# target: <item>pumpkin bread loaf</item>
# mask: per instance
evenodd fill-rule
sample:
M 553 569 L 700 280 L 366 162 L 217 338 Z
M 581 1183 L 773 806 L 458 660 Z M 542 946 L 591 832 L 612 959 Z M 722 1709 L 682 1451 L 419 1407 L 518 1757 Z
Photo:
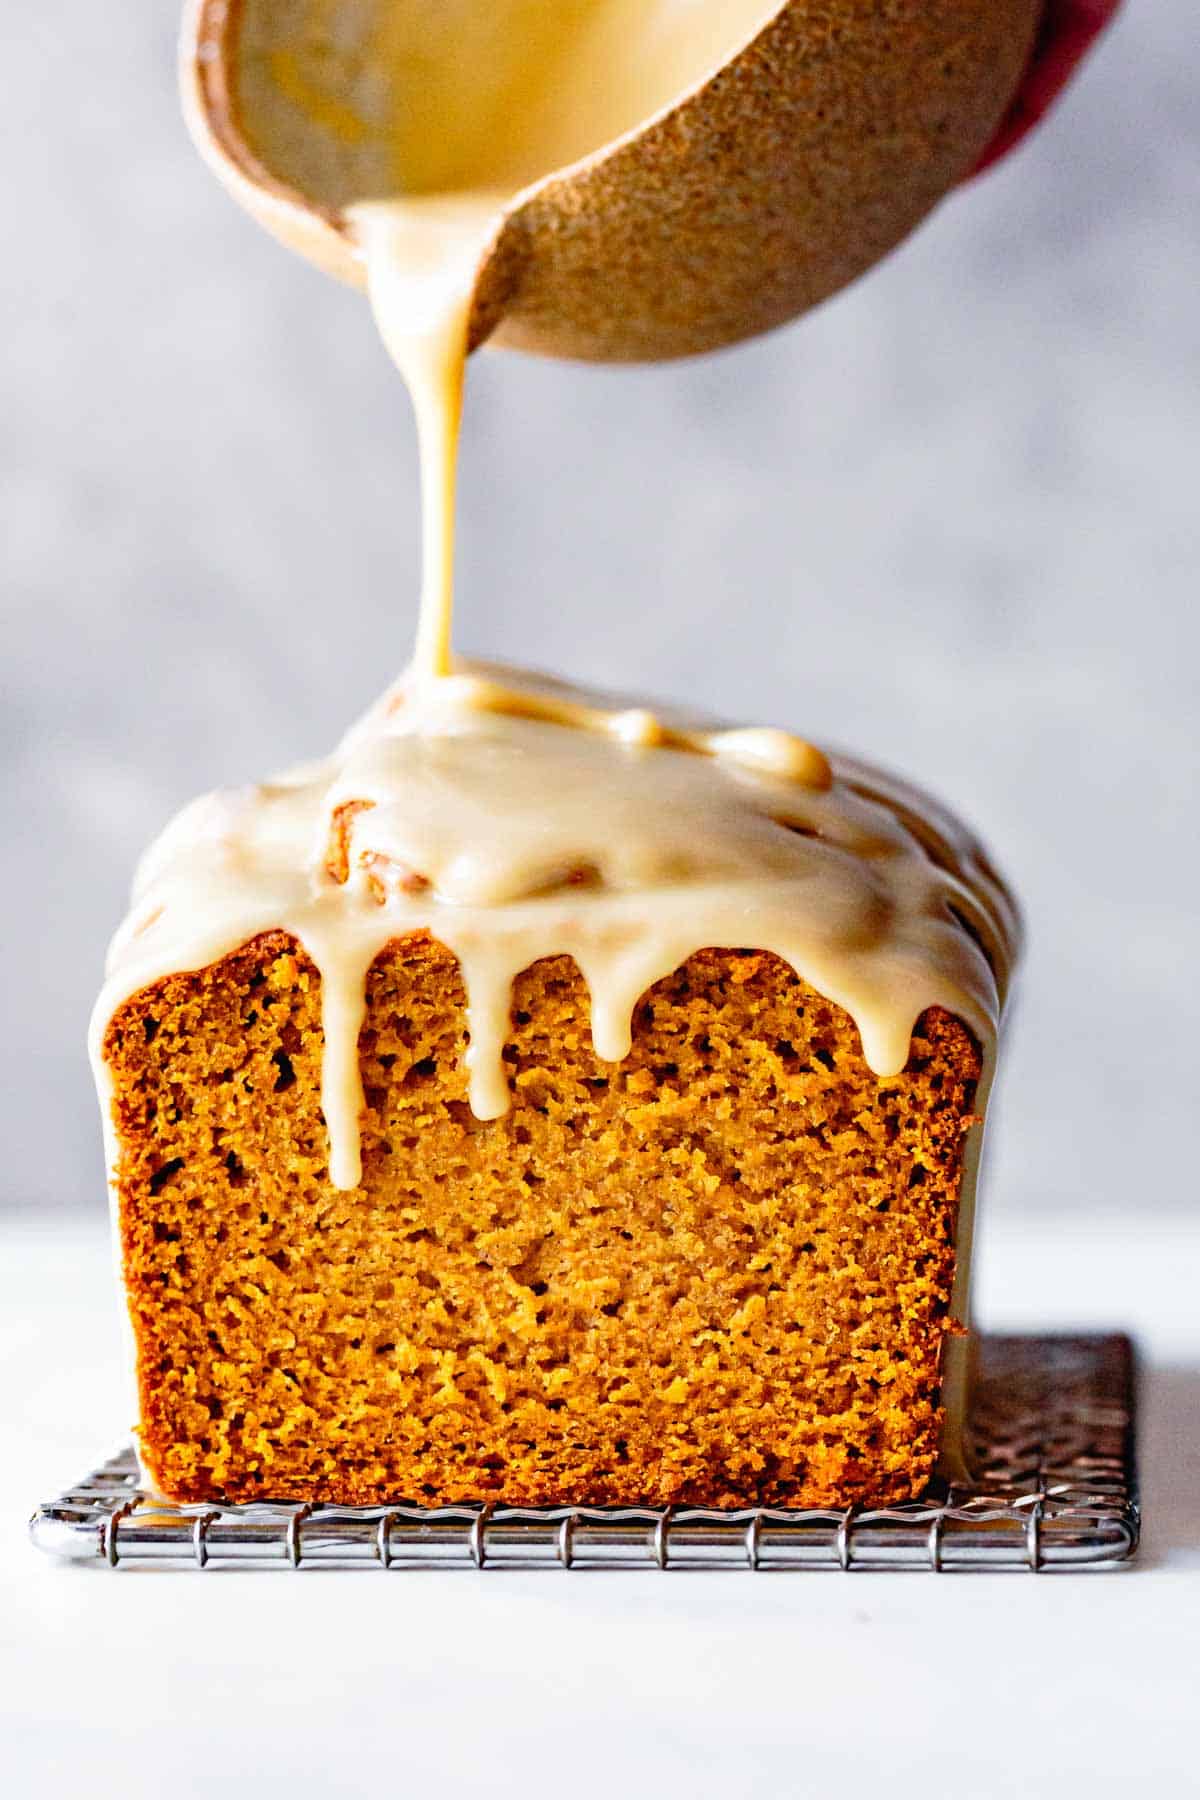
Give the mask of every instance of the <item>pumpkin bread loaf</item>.
M 141 1454 L 148 1477 L 172 1501 L 456 1502 L 826 1506 L 906 1500 L 925 1489 L 939 1456 L 943 1351 L 954 1333 L 955 1226 L 982 1058 L 972 1032 L 940 1006 L 922 1013 L 904 1072 L 882 1079 L 866 1065 L 855 1023 L 769 952 L 703 949 L 649 990 L 634 1011 L 632 1052 L 620 1063 L 598 1061 L 591 1044 L 588 989 L 570 957 L 541 959 L 516 980 L 505 1060 L 513 1104 L 505 1117 L 480 1121 L 467 1103 L 465 996 L 456 958 L 427 932 L 393 938 L 370 965 L 359 1053 L 364 1093 L 361 1187 L 348 1193 L 331 1186 L 321 1098 L 321 976 L 294 937 L 267 931 L 201 970 L 163 977 L 119 1005 L 102 1036 L 117 1152 L 113 1186 L 137 1359 Z

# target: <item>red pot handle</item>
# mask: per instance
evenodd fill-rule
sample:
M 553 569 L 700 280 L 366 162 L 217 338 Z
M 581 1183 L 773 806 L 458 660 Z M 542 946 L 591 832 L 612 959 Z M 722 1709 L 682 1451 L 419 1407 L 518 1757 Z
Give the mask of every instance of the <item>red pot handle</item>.
M 1050 109 L 1092 45 L 1116 13 L 1122 0 L 1048 0 L 1025 77 L 1006 115 L 971 175 L 978 174 L 1012 150 Z

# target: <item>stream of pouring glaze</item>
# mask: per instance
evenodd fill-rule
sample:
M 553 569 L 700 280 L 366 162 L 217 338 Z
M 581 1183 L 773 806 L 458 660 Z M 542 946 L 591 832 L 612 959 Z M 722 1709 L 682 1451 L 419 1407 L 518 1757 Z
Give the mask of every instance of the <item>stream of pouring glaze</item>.
M 331 0 L 326 12 L 307 10 L 308 30 L 295 41 L 280 42 L 249 0 L 243 13 L 239 108 L 243 130 L 267 163 L 302 170 L 307 194 L 343 214 L 367 264 L 369 296 L 383 337 L 410 390 L 419 434 L 423 506 L 424 578 L 414 669 L 433 678 L 450 672 L 455 474 L 469 324 L 478 271 L 514 197 L 636 129 L 724 65 L 779 9 L 767 0 L 500 0 Z M 329 94 L 330 45 L 334 46 L 343 91 Z M 345 41 L 356 33 L 356 53 L 349 57 Z
M 92 1023 L 92 1055 L 108 1119 L 104 1031 L 122 1001 L 165 975 L 208 965 L 260 933 L 283 928 L 301 943 L 321 974 L 324 1038 L 322 1094 L 332 1183 L 347 1190 L 360 1182 L 358 1041 L 368 966 L 392 939 L 427 930 L 459 957 L 467 992 L 471 1107 L 486 1120 L 508 1108 L 504 1051 L 514 977 L 544 956 L 572 955 L 589 983 L 596 1053 L 613 1061 L 628 1053 L 633 1008 L 646 990 L 703 947 L 771 949 L 857 1021 L 868 1063 L 883 1077 L 903 1069 L 918 1014 L 938 1004 L 967 1020 L 990 1058 L 1013 939 L 1012 905 L 971 837 L 919 795 L 779 730 L 729 729 L 507 671 L 457 664 L 451 649 L 454 479 L 469 319 L 477 270 L 507 202 L 518 190 L 635 126 L 728 57 L 774 10 L 760 0 L 593 0 L 415 3 L 371 9 L 385 35 L 364 50 L 364 69 L 377 71 L 370 131 L 348 97 L 335 122 L 353 151 L 359 201 L 347 209 L 367 261 L 373 310 L 412 396 L 422 448 L 425 572 L 414 664 L 329 758 L 261 786 L 205 798 L 182 812 L 144 858 Z M 302 132 L 305 113 L 328 104 L 301 55 L 285 62 L 265 56 L 261 115 L 256 113 L 252 55 L 240 102 L 250 124 Z

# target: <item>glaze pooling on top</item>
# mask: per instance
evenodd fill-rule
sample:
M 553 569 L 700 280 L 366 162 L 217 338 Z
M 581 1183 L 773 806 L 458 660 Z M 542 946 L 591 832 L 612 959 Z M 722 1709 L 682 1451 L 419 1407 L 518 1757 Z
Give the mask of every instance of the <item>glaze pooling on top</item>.
M 458 957 L 468 997 L 470 1105 L 481 1120 L 501 1116 L 510 1104 L 504 1061 L 514 978 L 544 956 L 573 956 L 590 987 L 592 1039 L 601 1059 L 617 1062 L 628 1053 L 634 1007 L 647 990 L 704 947 L 769 949 L 856 1021 L 868 1064 L 883 1078 L 904 1068 L 916 1018 L 938 1004 L 969 1024 L 990 1059 L 1016 931 L 1011 901 L 971 836 L 922 796 L 845 757 L 830 758 L 785 732 L 740 731 L 575 690 L 540 678 L 462 666 L 448 679 L 402 677 L 326 761 L 306 765 L 261 786 L 210 795 L 183 810 L 147 853 L 137 873 L 132 910 L 115 937 L 90 1039 L 102 1093 L 104 1030 L 121 1003 L 164 976 L 207 966 L 262 932 L 283 929 L 299 941 L 321 974 L 324 1039 L 322 1093 L 333 1185 L 350 1190 L 360 1181 L 358 1044 L 368 967 L 392 939 L 428 931 Z

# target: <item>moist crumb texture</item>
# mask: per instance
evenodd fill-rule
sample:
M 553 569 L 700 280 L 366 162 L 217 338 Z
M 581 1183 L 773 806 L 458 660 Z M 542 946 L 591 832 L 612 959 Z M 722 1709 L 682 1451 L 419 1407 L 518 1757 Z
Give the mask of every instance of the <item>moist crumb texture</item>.
M 176 1501 L 233 1500 L 833 1505 L 912 1498 L 929 1482 L 940 1437 L 939 1363 L 950 1320 L 957 1199 L 981 1056 L 965 1026 L 936 1008 L 919 1019 L 906 1071 L 882 1081 L 867 1068 L 853 1022 L 768 953 L 704 950 L 651 990 L 636 1009 L 632 1055 L 616 1066 L 593 1055 L 586 983 L 568 958 L 542 960 L 517 981 L 507 1062 L 513 1107 L 500 1121 L 479 1122 L 467 1104 L 465 998 L 455 958 L 426 935 L 393 941 L 372 965 L 360 1052 L 365 1095 L 362 1187 L 347 1194 L 330 1186 L 321 1102 L 320 976 L 295 941 L 273 932 L 201 971 L 162 979 L 119 1008 L 104 1039 L 118 1125 L 120 1233 L 138 1356 L 143 1460 L 164 1495 Z

